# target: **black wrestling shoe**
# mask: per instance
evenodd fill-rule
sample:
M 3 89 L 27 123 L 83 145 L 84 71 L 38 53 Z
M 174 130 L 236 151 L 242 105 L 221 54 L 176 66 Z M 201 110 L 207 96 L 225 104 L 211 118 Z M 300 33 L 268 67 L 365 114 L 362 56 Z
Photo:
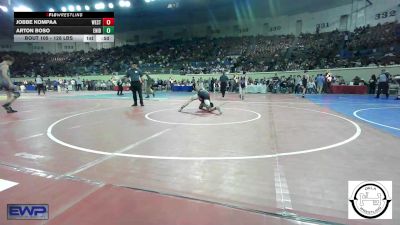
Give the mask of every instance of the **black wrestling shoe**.
M 137 105 L 137 104 L 133 104 L 132 107 L 138 106 Z
M 6 108 L 6 112 L 9 113 L 14 113 L 19 112 L 13 109 L 9 106 L 8 107 L 4 107 Z
M 144 105 L 145 104 L 141 104 L 142 108 Z

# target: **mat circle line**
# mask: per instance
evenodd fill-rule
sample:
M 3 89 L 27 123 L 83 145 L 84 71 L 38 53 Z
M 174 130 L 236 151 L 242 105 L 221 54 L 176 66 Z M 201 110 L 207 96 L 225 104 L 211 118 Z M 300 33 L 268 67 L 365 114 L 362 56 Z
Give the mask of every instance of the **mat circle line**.
M 279 107 L 297 109 L 323 114 L 335 117 L 344 120 L 348 122 L 354 126 L 356 130 L 354 134 L 349 138 L 343 141 L 333 144 L 321 147 L 297 151 L 284 153 L 269 154 L 263 155 L 243 156 L 221 157 L 185 157 L 165 156 L 143 155 L 134 154 L 116 153 L 106 152 L 82 147 L 73 145 L 65 142 L 55 137 L 52 133 L 53 128 L 58 124 L 63 121 L 79 116 L 96 112 L 104 111 L 114 109 L 118 107 L 95 110 L 76 114 L 61 119 L 53 123 L 48 127 L 47 132 L 47 136 L 53 141 L 63 146 L 76 150 L 89 153 L 104 155 L 116 156 L 134 158 L 148 159 L 169 160 L 197 161 L 201 161 L 234 160 L 240 160 L 259 159 L 272 158 L 284 156 L 290 156 L 311 153 L 321 151 L 323 151 L 341 146 L 351 142 L 357 139 L 360 135 L 362 131 L 359 125 L 353 121 L 344 117 L 330 113 L 321 111 L 303 108 L 294 107 L 286 106 L 276 106 Z
M 366 122 L 376 125 L 391 129 L 395 130 L 400 131 L 400 128 L 394 127 L 379 123 L 369 120 L 365 119 L 365 118 L 358 115 L 359 112 L 371 110 L 389 109 L 400 109 L 400 107 L 380 107 L 378 108 L 370 108 L 360 109 L 353 112 L 353 115 L 359 119 Z
M 247 120 L 232 122 L 210 123 L 187 123 L 181 122 L 183 123 L 177 122 L 171 122 L 159 120 L 154 119 L 149 116 L 151 115 L 160 112 L 170 111 L 174 110 L 178 111 L 174 108 L 172 109 L 164 109 L 151 112 L 147 113 L 145 116 L 145 118 L 151 121 L 166 124 L 175 125 L 179 125 L 198 126 L 211 126 L 226 125 L 230 125 L 241 124 L 251 122 L 260 119 L 262 116 L 258 113 L 254 111 L 244 109 L 234 108 L 223 108 L 225 111 L 225 109 L 232 110 L 236 110 L 248 112 L 252 113 L 256 115 L 256 117 Z M 223 114 L 220 116 L 224 116 Z

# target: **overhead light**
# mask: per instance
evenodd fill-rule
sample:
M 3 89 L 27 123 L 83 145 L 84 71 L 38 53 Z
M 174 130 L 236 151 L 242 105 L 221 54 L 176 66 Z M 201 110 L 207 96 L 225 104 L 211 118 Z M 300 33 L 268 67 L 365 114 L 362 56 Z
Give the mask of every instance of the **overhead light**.
M 14 12 L 30 12 L 34 11 L 30 8 L 26 6 L 18 6 L 13 8 Z
M 100 10 L 105 8 L 105 4 L 102 2 L 95 4 L 95 9 L 96 9 Z
M 80 5 L 76 5 L 76 7 L 75 7 L 77 11 L 81 11 L 82 9 Z
M 67 10 L 67 9 L 64 5 L 62 8 L 61 6 L 61 11 L 64 12 L 68 11 Z
M 49 8 L 48 12 L 49 11 L 50 12 L 54 12 L 55 10 L 53 8 Z
M 75 7 L 73 5 L 69 5 L 68 8 L 69 11 L 74 12 L 75 11 Z
M 131 2 L 129 1 L 124 0 L 120 0 L 119 2 L 119 6 L 122 7 L 130 7 L 131 6 Z
M 167 6 L 168 9 L 174 9 L 178 7 L 178 3 L 169 3 Z
M 89 11 L 90 9 L 91 8 L 87 5 L 84 6 L 84 7 L 86 11 Z
M 112 3 L 108 3 L 108 7 L 111 9 L 115 8 L 114 7 L 114 4 Z
M 4 12 L 8 12 L 8 8 L 5 6 L 0 6 L 0 10 Z

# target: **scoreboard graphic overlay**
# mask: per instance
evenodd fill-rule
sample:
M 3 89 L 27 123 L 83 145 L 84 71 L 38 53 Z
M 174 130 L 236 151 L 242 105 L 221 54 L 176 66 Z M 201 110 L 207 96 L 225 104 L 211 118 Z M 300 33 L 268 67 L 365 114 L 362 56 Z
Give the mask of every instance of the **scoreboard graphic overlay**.
M 71 13 L 65 12 L 14 12 L 14 42 L 114 42 L 114 12 L 76 12 Z

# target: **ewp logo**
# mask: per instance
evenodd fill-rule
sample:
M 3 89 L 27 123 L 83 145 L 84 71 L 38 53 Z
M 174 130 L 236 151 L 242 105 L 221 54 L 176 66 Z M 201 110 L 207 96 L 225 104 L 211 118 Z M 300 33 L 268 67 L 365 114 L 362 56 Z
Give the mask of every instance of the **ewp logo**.
M 7 207 L 7 219 L 10 220 L 48 220 L 49 216 L 49 208 L 48 204 L 8 204 Z

